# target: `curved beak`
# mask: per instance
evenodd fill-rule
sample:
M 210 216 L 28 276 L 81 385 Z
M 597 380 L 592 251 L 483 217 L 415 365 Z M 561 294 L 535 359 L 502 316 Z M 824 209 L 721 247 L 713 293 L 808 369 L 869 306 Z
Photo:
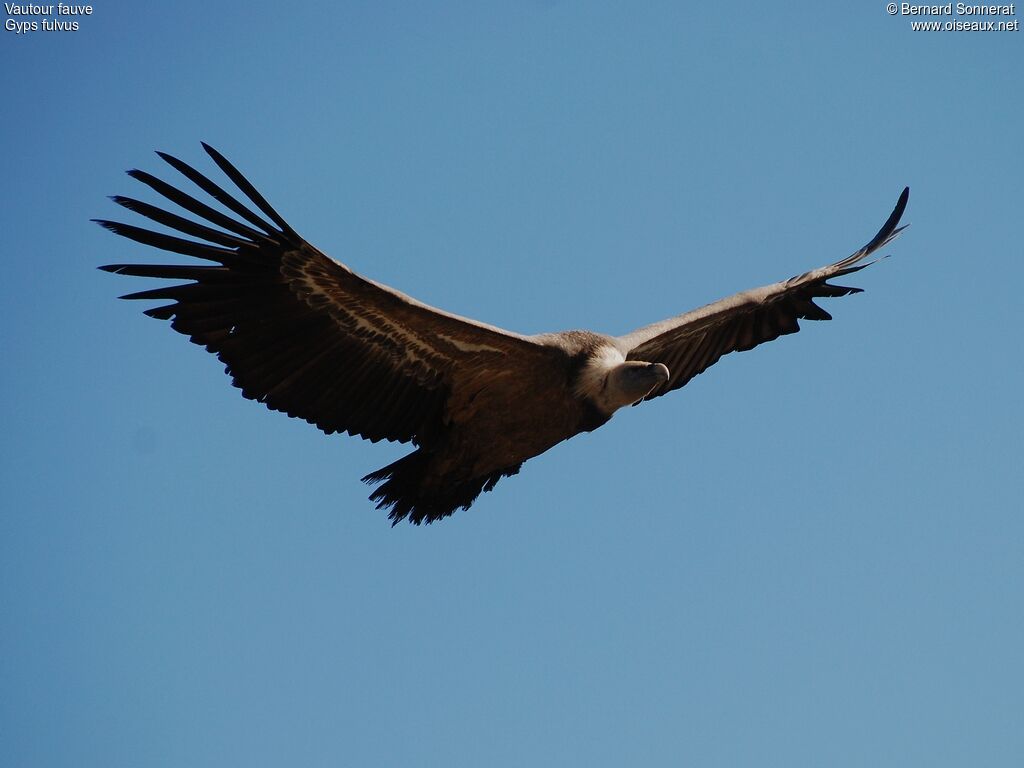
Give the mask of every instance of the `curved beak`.
M 670 376 L 670 372 L 666 365 L 659 363 L 653 363 L 649 365 L 648 370 L 652 372 L 657 380 L 657 385 L 663 384 L 669 380 Z

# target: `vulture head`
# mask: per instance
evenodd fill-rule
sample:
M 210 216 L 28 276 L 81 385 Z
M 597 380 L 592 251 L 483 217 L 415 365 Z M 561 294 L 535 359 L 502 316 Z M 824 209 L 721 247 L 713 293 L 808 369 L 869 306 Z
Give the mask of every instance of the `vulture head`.
M 610 415 L 620 408 L 640 401 L 657 387 L 669 380 L 670 375 L 667 366 L 661 363 L 653 363 L 638 361 L 612 361 L 605 358 L 605 365 L 601 366 L 600 373 L 591 370 L 588 380 L 587 393 L 595 404 L 605 413 Z
M 636 403 L 653 391 L 655 387 L 669 380 L 669 371 L 666 365 L 659 363 L 651 363 L 636 361 L 628 361 L 620 364 L 610 370 L 607 376 L 607 390 L 615 408 Z

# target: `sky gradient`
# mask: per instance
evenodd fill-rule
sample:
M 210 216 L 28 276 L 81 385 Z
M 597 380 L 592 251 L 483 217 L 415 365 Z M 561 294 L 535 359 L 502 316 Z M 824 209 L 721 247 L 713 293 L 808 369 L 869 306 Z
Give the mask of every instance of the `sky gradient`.
M 917 32 L 881 4 L 712 5 L 591 3 L 100 3 L 75 31 L 0 35 L 5 107 L 0 162 L 7 271 L 0 287 L 3 427 L 0 466 L 0 764 L 12 766 L 622 766 L 992 766 L 1024 763 L 1024 466 L 1021 339 L 1024 33 Z M 241 399 L 214 358 L 116 296 L 153 285 L 96 271 L 99 264 L 164 258 L 90 224 L 89 218 L 129 219 L 106 195 L 153 196 L 122 172 L 132 166 L 174 178 L 152 150 L 165 150 L 213 174 L 200 140 L 223 151 L 302 235 L 355 270 L 439 307 L 524 333 L 584 328 L 615 334 L 842 258 L 871 238 L 909 184 L 908 230 L 884 251 L 893 256 L 847 280 L 867 292 L 821 303 L 836 319 L 720 362 L 674 395 L 620 413 L 604 428 L 553 448 L 454 517 L 429 527 L 390 526 L 358 478 L 406 453 L 410 447 L 332 436 Z

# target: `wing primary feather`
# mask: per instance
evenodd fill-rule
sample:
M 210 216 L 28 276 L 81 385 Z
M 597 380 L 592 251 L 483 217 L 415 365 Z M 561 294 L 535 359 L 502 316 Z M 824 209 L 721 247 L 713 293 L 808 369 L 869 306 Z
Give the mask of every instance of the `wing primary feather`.
M 169 154 L 157 151 L 158 156 L 185 176 L 212 197 L 234 212 L 265 232 L 269 236 L 277 236 L 281 232 L 250 210 L 225 190 L 188 164 Z
M 234 312 L 249 309 L 252 316 L 262 314 L 258 308 L 263 301 L 279 288 L 278 285 L 268 289 L 260 285 L 250 285 L 244 296 L 238 297 L 240 281 L 230 284 L 216 283 L 208 285 L 203 283 L 190 283 L 167 286 L 133 293 L 122 296 L 123 299 L 172 299 L 187 303 L 196 309 L 210 307 L 215 307 Z
M 95 223 L 117 234 L 137 242 L 171 252 L 220 263 L 226 265 L 241 265 L 247 263 L 247 259 L 238 257 L 235 251 L 156 232 L 131 225 L 107 220 L 93 219 Z
M 203 148 L 220 168 L 232 181 L 259 209 L 279 226 L 283 232 L 294 238 L 298 238 L 297 234 L 244 176 L 241 172 L 236 169 L 228 160 L 215 149 L 202 141 Z
M 172 279 L 201 280 L 233 280 L 237 279 L 228 269 L 221 267 L 186 265 L 115 264 L 99 266 L 100 270 L 118 274 L 140 277 L 148 277 Z
M 168 306 L 157 307 L 144 310 L 143 314 L 154 319 L 165 320 L 170 320 L 173 316 L 175 311 L 176 305 L 166 305 Z
M 845 267 L 847 262 L 852 263 L 868 255 L 892 240 L 909 225 L 906 225 L 896 228 L 905 210 L 909 196 L 909 187 L 905 187 L 889 217 L 872 239 L 864 246 L 845 260 L 839 262 L 836 266 Z
M 207 220 L 254 242 L 260 242 L 268 239 L 266 234 L 247 226 L 199 201 L 186 193 L 146 172 L 137 169 L 133 169 L 126 172 L 130 177 L 148 186 L 181 207 Z
M 820 307 L 811 300 L 807 300 L 807 304 L 803 309 L 803 313 L 799 316 L 803 319 L 815 321 L 827 321 L 833 319 L 830 313 Z
M 231 248 L 237 248 L 251 244 L 251 242 L 221 231 L 210 228 L 147 203 L 129 197 L 114 195 L 109 198 L 117 204 L 127 209 L 180 232 Z

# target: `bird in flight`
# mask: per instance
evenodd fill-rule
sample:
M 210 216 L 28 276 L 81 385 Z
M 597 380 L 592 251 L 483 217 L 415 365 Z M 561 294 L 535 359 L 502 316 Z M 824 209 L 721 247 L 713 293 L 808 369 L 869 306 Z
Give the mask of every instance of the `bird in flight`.
M 247 200 L 248 204 L 184 162 L 163 152 L 157 155 L 232 216 L 145 172 L 133 169 L 127 173 L 192 216 L 186 217 L 129 197 L 113 196 L 113 202 L 186 237 L 107 220 L 95 220 L 110 231 L 145 245 L 198 259 L 208 264 L 112 264 L 100 268 L 116 274 L 186 281 L 132 293 L 121 298 L 172 302 L 144 310 L 218 357 L 244 397 L 315 425 L 327 434 L 344 432 L 374 441 L 412 442 L 416 450 L 362 479 L 375 487 L 370 498 L 393 522 L 431 523 L 469 506 L 502 478 L 517 474 L 525 461 L 574 436 L 603 426 L 619 408 L 658 397 L 681 387 L 730 352 L 745 350 L 799 330 L 798 320 L 831 320 L 813 300 L 845 296 L 862 290 L 826 282 L 869 266 L 865 259 L 896 237 L 910 191 L 904 188 L 890 216 L 870 242 L 845 259 L 774 284 L 746 291 L 617 337 L 583 330 L 523 335 L 437 309 L 352 271 L 303 239 L 228 160 L 204 142 L 204 150 Z

